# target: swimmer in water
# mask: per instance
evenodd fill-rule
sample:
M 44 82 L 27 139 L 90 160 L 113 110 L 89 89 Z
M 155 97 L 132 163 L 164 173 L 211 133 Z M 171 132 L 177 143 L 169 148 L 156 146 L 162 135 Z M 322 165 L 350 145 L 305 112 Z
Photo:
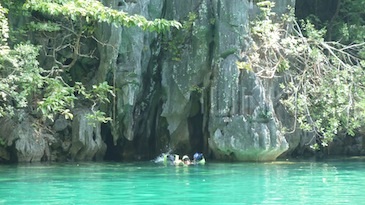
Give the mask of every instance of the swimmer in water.
M 193 156 L 193 164 L 205 164 L 205 159 L 202 153 L 195 153 Z
M 184 164 L 182 160 L 179 159 L 179 155 L 175 155 L 174 162 L 173 164 L 176 165 L 183 165 Z
M 185 154 L 182 158 L 182 161 L 184 165 L 190 165 L 191 163 L 191 162 L 190 158 L 186 155 Z

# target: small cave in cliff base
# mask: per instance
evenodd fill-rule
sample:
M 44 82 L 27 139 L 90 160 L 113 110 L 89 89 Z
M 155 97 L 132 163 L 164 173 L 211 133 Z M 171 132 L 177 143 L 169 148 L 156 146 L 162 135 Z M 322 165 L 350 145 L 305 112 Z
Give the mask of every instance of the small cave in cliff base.
M 104 158 L 105 161 L 121 161 L 122 159 L 122 148 L 118 142 L 117 145 L 114 145 L 114 142 L 113 137 L 111 133 L 111 130 L 109 126 L 105 124 L 102 124 L 101 127 L 101 134 L 103 139 L 106 144 L 107 147 L 106 152 Z
M 204 148 L 203 126 L 203 119 L 202 106 L 199 99 L 201 97 L 195 92 L 193 92 L 191 96 L 191 105 L 190 114 L 188 118 L 189 138 L 191 149 L 194 152 L 203 152 Z

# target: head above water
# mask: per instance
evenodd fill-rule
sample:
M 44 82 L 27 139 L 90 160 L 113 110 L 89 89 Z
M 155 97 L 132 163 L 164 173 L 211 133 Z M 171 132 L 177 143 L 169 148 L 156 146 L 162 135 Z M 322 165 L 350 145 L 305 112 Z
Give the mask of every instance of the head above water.
M 201 153 L 196 153 L 193 155 L 193 159 L 197 161 L 204 159 L 203 158 L 203 154 Z
M 188 156 L 186 155 L 185 154 L 182 158 L 183 161 L 189 161 L 190 160 Z
M 167 158 L 169 161 L 174 161 L 175 160 L 175 156 L 171 154 L 169 154 L 168 153 Z

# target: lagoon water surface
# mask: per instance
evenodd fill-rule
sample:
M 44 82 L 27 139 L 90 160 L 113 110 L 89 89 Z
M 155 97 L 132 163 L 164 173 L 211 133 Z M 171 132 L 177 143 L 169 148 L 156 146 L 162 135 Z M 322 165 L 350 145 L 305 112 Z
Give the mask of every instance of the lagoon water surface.
M 346 161 L 312 162 L 238 163 L 208 163 L 203 166 L 180 167 L 159 165 L 152 162 L 130 163 L 94 163 L 38 164 L 0 165 L 0 204 L 123 204 L 211 204 L 349 204 L 365 204 L 365 160 L 348 160 Z

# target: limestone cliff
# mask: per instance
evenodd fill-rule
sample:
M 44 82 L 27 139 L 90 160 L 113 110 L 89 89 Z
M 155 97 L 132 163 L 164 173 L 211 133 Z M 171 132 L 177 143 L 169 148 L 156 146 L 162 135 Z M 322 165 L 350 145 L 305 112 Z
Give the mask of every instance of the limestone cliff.
M 254 73 L 236 68 L 236 62 L 246 60 L 239 55 L 250 46 L 249 23 L 258 11 L 251 0 L 140 0 L 136 1 L 118 0 L 103 0 L 104 5 L 133 14 L 140 14 L 149 19 L 162 18 L 178 20 L 184 24 L 184 28 L 160 34 L 145 32 L 137 28 L 127 28 L 104 24 L 98 24 L 95 33 L 102 44 L 94 42 L 99 55 L 97 69 L 87 81 L 93 83 L 107 81 L 115 87 L 116 95 L 108 106 L 101 108 L 113 118 L 113 123 L 90 125 L 86 119 L 88 109 L 80 105 L 75 111 L 75 119 L 71 122 L 60 117 L 49 124 L 52 129 L 50 136 L 46 131 L 39 132 L 30 125 L 37 120 L 28 117 L 19 121 L 4 121 L 0 127 L 1 132 L 10 134 L 0 134 L 0 160 L 30 161 L 51 160 L 94 160 L 103 159 L 116 160 L 151 159 L 164 151 L 191 154 L 198 151 L 213 159 L 249 161 L 263 161 L 274 160 L 283 153 L 289 154 L 295 151 L 300 154 L 311 138 L 309 133 L 298 131 L 285 135 L 283 127 L 293 127 L 293 120 L 278 101 L 281 92 L 279 87 L 280 79 L 259 79 Z M 276 0 L 276 12 L 281 13 L 287 12 L 287 5 L 294 6 L 295 0 Z M 81 73 L 80 76 L 87 76 L 91 73 Z
M 236 64 L 240 52 L 249 46 L 249 14 L 254 12 L 253 7 L 248 1 L 234 0 L 229 1 L 217 0 L 186 1 L 174 0 L 161 2 L 145 0 L 136 2 L 126 2 L 121 9 L 133 13 L 138 13 L 150 18 L 160 17 L 184 22 L 184 30 L 158 36 L 144 33 L 136 29 L 121 30 L 121 44 L 118 53 L 116 69 L 117 86 L 119 90 L 116 103 L 116 123 L 110 129 L 115 143 L 125 144 L 119 148 L 127 158 L 137 157 L 150 158 L 162 151 L 171 150 L 191 154 L 195 151 L 202 151 L 216 158 L 249 161 L 275 160 L 279 155 L 288 149 L 288 144 L 281 130 L 282 126 L 277 117 L 273 106 L 275 98 L 274 82 L 266 81 L 256 78 L 254 74 L 237 69 Z M 283 11 L 292 1 L 279 1 L 279 10 Z M 133 141 L 134 149 L 128 141 Z

